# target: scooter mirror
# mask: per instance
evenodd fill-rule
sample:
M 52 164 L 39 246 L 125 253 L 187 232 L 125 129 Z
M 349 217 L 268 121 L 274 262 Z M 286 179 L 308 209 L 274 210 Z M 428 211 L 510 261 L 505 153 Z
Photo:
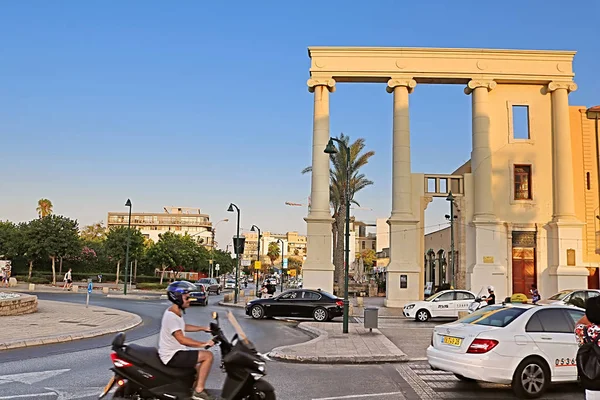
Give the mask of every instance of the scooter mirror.
M 218 320 L 218 313 L 216 312 L 212 312 L 212 318 L 216 320 Z

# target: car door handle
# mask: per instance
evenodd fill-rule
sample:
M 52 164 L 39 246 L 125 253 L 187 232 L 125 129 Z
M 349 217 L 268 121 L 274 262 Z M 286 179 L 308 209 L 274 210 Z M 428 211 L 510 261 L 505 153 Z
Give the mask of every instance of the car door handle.
M 543 340 L 552 340 L 552 337 L 546 336 L 541 336 L 540 338 Z

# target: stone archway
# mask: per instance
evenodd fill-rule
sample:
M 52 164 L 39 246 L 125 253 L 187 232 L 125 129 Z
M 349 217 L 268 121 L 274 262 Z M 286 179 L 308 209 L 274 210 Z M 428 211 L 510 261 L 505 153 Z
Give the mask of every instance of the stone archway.
M 333 291 L 333 267 L 332 263 L 331 216 L 329 205 L 329 159 L 324 150 L 329 138 L 329 98 L 338 83 L 370 82 L 386 84 L 387 93 L 392 93 L 393 133 L 392 188 L 392 210 L 389 218 L 390 262 L 387 268 L 386 306 L 401 307 L 407 302 L 423 298 L 423 219 L 421 206 L 425 175 L 412 173 L 410 158 L 409 96 L 419 84 L 457 84 L 465 86 L 465 93 L 472 97 L 472 137 L 471 172 L 465 176 L 473 190 L 468 194 L 471 211 L 467 229 L 467 286 L 495 285 L 498 298 L 507 295 L 507 243 L 497 239 L 497 232 L 505 232 L 506 206 L 493 203 L 497 182 L 492 182 L 494 168 L 501 168 L 493 162 L 492 152 L 501 147 L 498 137 L 504 138 L 506 106 L 512 101 L 524 101 L 531 105 L 532 116 L 540 131 L 552 136 L 539 153 L 553 147 L 555 153 L 542 155 L 551 161 L 548 175 L 541 178 L 552 182 L 552 211 L 546 224 L 553 234 L 548 235 L 548 285 L 557 288 L 577 282 L 587 273 L 567 262 L 567 250 L 577 248 L 581 240 L 581 224 L 575 216 L 573 189 L 573 173 L 569 118 L 568 93 L 578 88 L 573 81 L 572 61 L 576 52 L 518 50 L 346 47 L 310 47 L 311 66 L 308 86 L 314 97 L 311 208 L 307 218 L 307 258 L 303 268 L 304 287 Z M 582 251 L 576 251 L 576 266 L 582 266 Z M 516 161 L 503 154 L 501 163 Z

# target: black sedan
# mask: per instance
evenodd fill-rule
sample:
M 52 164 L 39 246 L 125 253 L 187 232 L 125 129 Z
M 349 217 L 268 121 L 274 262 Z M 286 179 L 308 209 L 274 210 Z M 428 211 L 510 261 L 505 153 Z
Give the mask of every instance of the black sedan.
M 204 306 L 208 306 L 208 291 L 204 285 L 200 284 L 196 284 L 195 287 L 196 285 L 197 290 L 189 293 L 191 303 L 190 304 L 190 305 L 194 305 L 196 304 Z
M 278 296 L 270 298 L 255 299 L 247 303 L 246 308 L 246 315 L 253 317 L 255 319 L 261 319 L 265 317 L 286 317 L 313 318 L 319 322 L 329 321 L 332 319 L 343 315 L 343 299 L 337 297 L 327 292 L 319 290 L 299 289 L 287 291 Z

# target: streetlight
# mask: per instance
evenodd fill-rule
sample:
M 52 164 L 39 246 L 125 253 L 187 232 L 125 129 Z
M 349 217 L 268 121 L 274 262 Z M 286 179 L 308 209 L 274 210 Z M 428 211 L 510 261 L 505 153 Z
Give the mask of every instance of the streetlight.
M 125 268 L 124 291 L 124 295 L 127 295 L 128 267 L 129 267 L 129 253 L 130 241 L 130 237 L 131 229 L 130 231 L 131 222 L 132 204 L 129 198 L 124 205 L 129 208 L 128 227 L 127 235 L 126 252 Z
M 280 291 L 283 292 L 283 286 L 284 266 L 284 241 L 281 239 L 277 239 L 277 242 L 280 242 L 281 246 L 281 259 L 282 257 L 281 272 Z
M 212 233 L 211 252 L 210 269 L 210 278 L 213 278 L 213 265 L 214 261 L 215 241 L 215 234 L 216 228 L 220 222 L 227 222 L 230 220 L 226 218 L 217 222 L 212 228 Z
M 259 229 L 256 225 L 252 225 L 251 230 L 253 232 L 257 231 L 258 233 L 257 256 L 257 260 L 260 266 L 260 254 L 261 236 L 262 238 L 260 227 Z M 259 278 L 258 271 L 255 267 L 255 273 L 256 277 L 255 284 L 255 295 L 258 297 L 259 288 L 258 281 Z
M 450 215 L 445 215 L 450 219 L 451 237 L 451 264 L 450 262 L 451 268 L 451 288 L 454 289 L 455 287 L 455 263 L 454 240 L 454 219 L 456 218 L 454 215 L 454 208 L 455 204 L 454 202 L 455 198 L 452 193 L 452 191 L 450 191 L 446 199 L 450 204 Z
M 348 292 L 349 276 L 350 241 L 350 229 L 349 225 L 350 217 L 350 187 L 349 183 L 350 167 L 350 150 L 344 142 L 336 138 L 330 137 L 329 141 L 324 151 L 325 153 L 330 155 L 339 152 L 332 141 L 338 142 L 340 146 L 344 148 L 346 159 L 346 167 L 345 194 L 344 192 L 346 213 L 345 222 L 346 235 L 345 240 L 345 267 L 344 300 L 343 332 L 343 333 L 348 334 L 349 304 Z
M 236 238 L 234 241 L 234 250 L 236 254 L 236 273 L 234 293 L 234 304 L 237 304 L 238 298 L 238 294 L 239 286 L 238 288 L 239 272 L 239 262 L 240 232 L 240 210 L 238 206 L 230 202 L 227 212 L 234 212 L 234 207 L 237 212 L 237 223 Z

